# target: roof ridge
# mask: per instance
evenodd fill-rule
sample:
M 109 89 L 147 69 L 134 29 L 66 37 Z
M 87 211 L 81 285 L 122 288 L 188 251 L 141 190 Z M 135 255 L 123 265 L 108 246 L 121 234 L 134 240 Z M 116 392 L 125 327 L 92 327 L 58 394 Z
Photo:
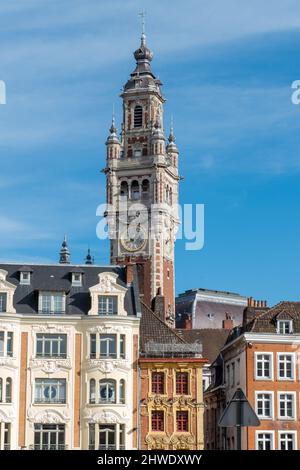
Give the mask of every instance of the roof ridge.
M 178 339 L 184 343 L 188 344 L 183 338 L 174 331 L 174 329 L 173 329 L 162 320 L 151 308 L 142 301 L 141 300 L 141 304 L 157 319 L 168 329 L 172 332 L 172 334 L 178 338 Z

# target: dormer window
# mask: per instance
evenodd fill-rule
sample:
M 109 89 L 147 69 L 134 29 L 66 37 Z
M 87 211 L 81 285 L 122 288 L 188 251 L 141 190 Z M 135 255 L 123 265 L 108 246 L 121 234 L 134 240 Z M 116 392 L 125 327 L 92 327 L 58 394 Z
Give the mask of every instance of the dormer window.
M 82 287 L 82 273 L 74 273 L 76 272 L 72 273 L 72 286 L 75 287 Z
M 293 324 L 292 320 L 278 320 L 277 323 L 277 333 L 280 334 L 289 334 L 293 333 Z
M 2 313 L 7 311 L 7 293 L 0 293 L 0 312 Z
M 101 294 L 98 298 L 98 314 L 101 315 L 116 315 L 118 314 L 117 301 L 118 300 L 117 296 L 112 296 L 104 295 L 103 297 Z
M 39 313 L 44 314 L 64 314 L 65 312 L 66 297 L 64 292 L 52 292 L 40 291 L 39 296 Z
M 23 285 L 30 285 L 30 281 L 31 273 L 27 271 L 25 272 L 21 272 L 20 275 L 20 284 Z

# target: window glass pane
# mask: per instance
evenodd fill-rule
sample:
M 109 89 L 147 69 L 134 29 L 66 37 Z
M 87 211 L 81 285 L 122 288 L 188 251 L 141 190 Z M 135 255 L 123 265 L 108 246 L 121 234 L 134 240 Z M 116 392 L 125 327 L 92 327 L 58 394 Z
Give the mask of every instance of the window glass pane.
M 0 356 L 4 356 L 4 333 L 2 330 L 0 333 Z
M 7 294 L 5 293 L 0 293 L 0 312 L 6 312 L 7 308 Z
M 13 354 L 13 332 L 8 332 L 7 335 L 7 355 L 11 357 Z
M 91 334 L 90 337 L 90 355 L 92 358 L 96 357 L 96 336 L 95 334 Z

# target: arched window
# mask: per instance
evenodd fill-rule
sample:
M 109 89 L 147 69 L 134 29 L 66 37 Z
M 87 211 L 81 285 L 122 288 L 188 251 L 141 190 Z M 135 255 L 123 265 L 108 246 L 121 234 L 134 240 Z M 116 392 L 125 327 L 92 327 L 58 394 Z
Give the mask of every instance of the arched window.
M 170 188 L 169 191 L 169 204 L 172 205 L 172 188 Z
M 95 379 L 91 379 L 90 381 L 89 392 L 89 402 L 92 404 L 96 402 L 96 384 Z
M 123 181 L 121 184 L 120 191 L 120 195 L 126 197 L 128 197 L 128 185 L 126 181 Z
M 0 380 L 0 404 L 3 400 L 3 381 L 1 377 Z
M 166 201 L 168 204 L 169 200 L 169 188 L 167 185 L 166 190 Z
M 139 199 L 140 195 L 140 190 L 138 181 L 134 180 L 131 185 L 131 198 L 136 200 Z
M 119 391 L 119 401 L 121 404 L 125 404 L 125 380 L 123 379 L 120 380 Z
M 145 180 L 142 181 L 142 193 L 148 193 L 149 191 L 149 181 L 145 179 Z
M 115 403 L 116 401 L 116 384 L 115 380 L 111 380 L 105 379 L 99 381 L 99 387 L 100 403 Z
M 6 381 L 6 400 L 5 398 L 6 403 L 11 403 L 12 401 L 12 380 L 11 378 L 7 378 Z
M 138 105 L 136 105 L 134 109 L 134 128 L 138 128 L 142 127 L 143 123 L 143 110 L 142 106 Z

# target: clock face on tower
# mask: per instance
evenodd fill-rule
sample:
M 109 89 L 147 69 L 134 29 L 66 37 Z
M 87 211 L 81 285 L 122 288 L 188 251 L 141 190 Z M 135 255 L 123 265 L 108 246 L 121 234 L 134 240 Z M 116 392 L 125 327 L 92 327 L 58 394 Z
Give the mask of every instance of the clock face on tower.
M 128 230 L 125 230 L 121 235 L 120 242 L 124 250 L 128 251 L 129 252 L 135 252 L 140 251 L 145 247 L 147 240 L 145 233 L 143 229 L 139 227 L 135 227 Z

